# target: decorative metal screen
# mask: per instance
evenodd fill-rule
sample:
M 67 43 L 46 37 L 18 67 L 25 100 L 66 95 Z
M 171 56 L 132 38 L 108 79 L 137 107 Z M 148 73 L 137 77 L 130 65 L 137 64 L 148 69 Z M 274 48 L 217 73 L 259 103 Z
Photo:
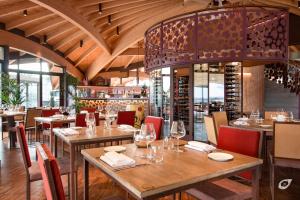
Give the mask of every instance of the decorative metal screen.
M 228 8 L 216 10 L 211 10 L 192 13 L 164 21 L 149 29 L 145 34 L 145 68 L 147 71 L 165 66 L 170 66 L 194 63 L 219 62 L 230 61 L 256 60 L 288 61 L 288 11 L 275 8 L 257 7 L 237 7 L 235 8 Z

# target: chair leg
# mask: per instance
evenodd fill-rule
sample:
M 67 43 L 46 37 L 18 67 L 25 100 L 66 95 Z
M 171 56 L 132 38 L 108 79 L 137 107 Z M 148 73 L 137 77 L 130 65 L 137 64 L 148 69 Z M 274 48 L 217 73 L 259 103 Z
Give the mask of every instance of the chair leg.
M 30 181 L 27 180 L 26 189 L 26 199 L 29 200 L 30 200 Z

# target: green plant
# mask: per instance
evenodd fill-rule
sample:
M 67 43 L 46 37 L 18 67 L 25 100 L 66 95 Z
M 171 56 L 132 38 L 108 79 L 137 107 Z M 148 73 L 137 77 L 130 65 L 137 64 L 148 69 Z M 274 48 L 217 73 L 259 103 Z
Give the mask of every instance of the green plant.
M 2 90 L 1 95 L 2 103 L 6 105 L 21 105 L 23 102 L 24 104 L 25 99 L 22 95 L 22 94 L 24 90 L 24 85 L 19 85 L 15 79 L 10 79 L 8 74 L 2 74 L 1 78 L 2 84 Z
M 72 97 L 74 104 L 72 106 L 73 109 L 75 109 L 75 112 L 78 113 L 80 112 L 80 108 L 84 107 L 85 105 L 81 100 L 79 96 L 78 98 L 77 91 L 77 87 L 79 84 L 79 80 L 76 78 L 70 75 L 67 76 L 68 90 L 68 94 Z

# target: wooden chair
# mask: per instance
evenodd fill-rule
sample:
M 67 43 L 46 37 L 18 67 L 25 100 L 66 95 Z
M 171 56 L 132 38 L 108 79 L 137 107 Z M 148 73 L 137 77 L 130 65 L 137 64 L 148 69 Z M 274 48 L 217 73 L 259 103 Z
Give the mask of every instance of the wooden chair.
M 42 180 L 42 176 L 37 162 L 31 160 L 28 145 L 26 139 L 25 133 L 25 129 L 23 125 L 20 125 L 17 129 L 17 135 L 21 151 L 25 169 L 26 173 L 26 200 L 30 200 L 30 188 L 31 182 Z M 65 158 L 60 158 L 59 160 L 58 158 L 59 167 L 62 175 L 68 175 L 68 179 L 69 181 L 70 168 L 70 164 L 69 159 Z
M 249 186 L 228 178 L 221 179 L 221 180 L 206 182 L 195 188 L 187 190 L 186 192 L 194 197 L 198 199 L 217 199 L 219 200 L 224 199 L 229 200 L 244 199 L 248 199 L 252 197 L 252 188 Z M 219 131 L 218 142 L 217 148 L 221 149 L 226 150 L 254 157 L 258 157 L 260 149 L 261 135 L 259 132 L 222 126 Z M 246 172 L 238 175 L 248 180 L 252 178 L 251 172 Z
M 279 113 L 276 111 L 265 111 L 264 116 L 265 119 L 268 120 L 272 120 L 272 117 L 270 116 L 275 115 Z M 280 112 L 281 114 L 287 117 L 288 115 L 288 113 L 286 112 Z
M 117 124 L 119 125 L 123 124 L 127 125 L 134 126 L 135 122 L 135 113 L 137 112 L 133 111 L 119 111 L 118 113 L 117 120 Z
M 208 141 L 211 144 L 216 146 L 217 144 L 217 136 L 215 128 L 213 119 L 212 117 L 204 116 L 204 119 L 205 125 Z
M 219 134 L 219 128 L 222 126 L 228 126 L 228 121 L 226 112 L 222 111 L 223 112 L 213 112 L 212 115 L 214 123 L 215 129 L 217 134 L 217 138 Z
M 31 133 L 35 131 L 35 122 L 34 118 L 36 117 L 40 117 L 42 115 L 42 111 L 41 109 L 33 108 L 28 108 L 26 113 L 25 124 L 25 131 L 29 132 L 28 133 L 28 141 L 29 141 Z
M 270 184 L 272 199 L 299 199 L 300 193 L 300 147 L 300 123 L 292 122 L 274 122 L 273 152 L 270 155 Z
M 162 117 L 148 116 L 145 119 L 145 124 L 150 123 L 152 123 L 154 127 L 156 134 L 156 140 L 159 140 L 161 137 L 163 129 L 164 123 L 164 121 Z

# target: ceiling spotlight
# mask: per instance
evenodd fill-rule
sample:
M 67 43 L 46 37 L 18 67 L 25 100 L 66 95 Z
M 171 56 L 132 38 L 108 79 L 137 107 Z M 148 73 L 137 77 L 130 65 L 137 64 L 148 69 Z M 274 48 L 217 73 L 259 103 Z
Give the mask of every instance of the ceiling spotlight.
M 83 42 L 84 44 L 83 40 L 80 40 L 80 47 L 83 47 Z
M 23 16 L 27 16 L 28 14 L 27 10 L 24 10 L 23 12 Z
M 100 4 L 99 2 L 98 9 L 98 13 L 101 14 L 103 13 L 102 6 L 101 2 Z
M 43 37 L 42 44 L 46 44 L 47 42 L 47 35 L 44 35 Z
M 117 35 L 120 35 L 119 25 L 118 27 L 117 25 L 116 30 Z
M 111 25 L 111 15 L 108 15 L 108 25 Z

